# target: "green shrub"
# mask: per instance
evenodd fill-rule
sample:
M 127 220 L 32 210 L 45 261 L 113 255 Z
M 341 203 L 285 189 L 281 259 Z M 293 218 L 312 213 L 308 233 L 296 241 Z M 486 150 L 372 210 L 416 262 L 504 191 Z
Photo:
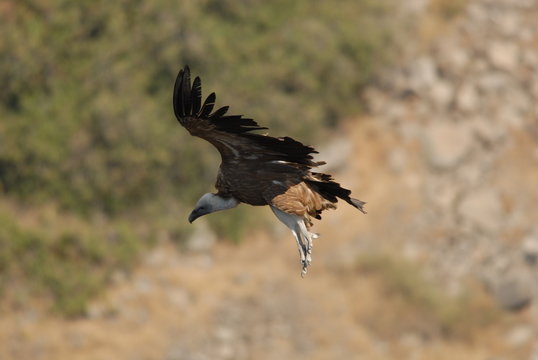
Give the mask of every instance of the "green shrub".
M 102 224 L 82 222 L 72 217 L 57 215 L 44 217 L 29 223 L 22 222 L 8 207 L 0 207 L 0 214 L 0 289 L 4 291 L 17 291 L 18 287 L 12 288 L 6 284 L 18 282 L 40 297 L 51 299 L 55 310 L 69 316 L 83 315 L 88 300 L 100 291 L 107 282 L 111 273 L 117 270 L 127 270 L 134 264 L 139 253 L 148 243 L 140 240 L 134 231 L 120 221 Z M 41 209 L 45 214 L 51 210 Z
M 183 236 L 186 215 L 198 197 L 213 187 L 219 160 L 217 151 L 200 139 L 191 138 L 174 119 L 171 103 L 171 92 L 178 69 L 188 63 L 193 72 L 202 76 L 205 95 L 216 90 L 218 105 L 231 105 L 231 112 L 244 114 L 271 128 L 271 134 L 296 136 L 309 144 L 340 119 L 360 111 L 359 92 L 387 56 L 385 49 L 390 39 L 390 32 L 384 21 L 390 11 L 387 2 L 342 0 L 336 4 L 304 0 L 292 1 L 233 0 L 78 1 L 62 0 L 46 1 L 9 1 L 0 8 L 0 82 L 0 192 L 2 196 L 0 222 L 0 276 L 17 279 L 50 294 L 61 311 L 68 314 L 82 313 L 87 299 L 100 289 L 113 269 L 132 264 L 138 252 L 153 241 L 157 233 L 163 232 L 176 241 Z M 216 216 L 210 223 L 222 233 L 238 242 L 248 221 L 248 211 L 237 209 Z M 39 218 L 51 206 L 62 215 L 44 226 L 27 227 L 18 217 L 18 211 Z M 135 231 L 138 219 L 144 219 L 145 229 Z M 70 229 L 65 229 L 64 219 L 77 223 Z M 106 227 L 94 222 L 104 216 Z M 22 208 L 15 211 L 8 202 Z
M 67 209 L 84 214 L 97 210 L 115 214 L 153 199 L 164 192 L 179 199 L 192 201 L 205 185 L 214 181 L 216 156 L 208 155 L 210 146 L 190 137 L 173 119 L 170 98 L 175 74 L 186 62 L 203 77 L 205 94 L 216 90 L 219 104 L 232 104 L 232 111 L 253 117 L 279 135 L 291 134 L 311 143 L 326 126 L 361 110 L 357 96 L 383 58 L 390 33 L 378 21 L 388 6 L 372 1 L 341 1 L 338 5 L 306 1 L 202 1 L 106 2 L 57 0 L 43 3 L 28 1 L 13 3 L 12 9 L 1 14 L 0 29 L 4 35 L 0 44 L 0 78 L 4 81 L 0 98 L 0 190 L 28 202 L 55 200 Z

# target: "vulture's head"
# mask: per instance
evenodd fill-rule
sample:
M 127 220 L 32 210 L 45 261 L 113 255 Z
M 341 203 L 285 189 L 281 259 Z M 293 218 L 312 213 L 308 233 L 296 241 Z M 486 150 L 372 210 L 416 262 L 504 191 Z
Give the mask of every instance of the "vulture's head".
M 217 194 L 210 193 L 206 193 L 199 199 L 194 209 L 189 216 L 188 220 L 191 223 L 198 218 L 204 215 L 218 211 L 229 209 L 234 207 L 238 205 L 239 201 L 232 197 L 222 197 Z

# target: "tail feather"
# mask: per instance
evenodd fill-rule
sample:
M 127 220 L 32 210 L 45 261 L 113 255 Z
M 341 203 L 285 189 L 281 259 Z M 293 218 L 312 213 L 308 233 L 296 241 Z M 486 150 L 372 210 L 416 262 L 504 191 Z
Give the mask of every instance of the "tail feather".
M 365 214 L 368 212 L 364 209 L 364 205 L 367 203 L 365 202 L 351 197 L 349 203 L 358 209 L 363 213 Z
M 337 197 L 345 201 L 359 210 L 363 213 L 366 214 L 364 207 L 366 202 L 350 197 L 351 191 L 347 189 L 341 187 L 341 185 L 331 180 L 325 181 L 305 180 L 309 185 L 324 198 L 329 201 L 334 203 L 337 202 Z M 319 179 L 320 175 L 316 174 Z

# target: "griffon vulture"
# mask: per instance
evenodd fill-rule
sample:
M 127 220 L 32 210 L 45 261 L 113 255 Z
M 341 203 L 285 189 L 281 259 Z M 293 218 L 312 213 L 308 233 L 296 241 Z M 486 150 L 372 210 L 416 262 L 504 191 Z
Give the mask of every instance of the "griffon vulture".
M 257 206 L 269 205 L 276 217 L 290 229 L 297 242 L 302 267 L 301 276 L 305 275 L 310 264 L 313 241 L 318 235 L 309 231 L 312 224 L 312 218 L 321 219 L 321 213 L 327 209 L 335 209 L 338 197 L 364 213 L 364 202 L 350 197 L 351 191 L 340 186 L 330 175 L 312 171 L 312 169 L 325 163 L 313 161 L 312 153 L 317 153 L 313 147 L 307 146 L 289 137 L 273 137 L 252 132 L 268 128 L 258 126 L 254 120 L 238 115 L 227 115 L 228 105 L 213 111 L 216 95 L 212 92 L 202 104 L 201 81 L 197 76 L 191 86 L 190 71 L 188 65 L 178 73 L 173 92 L 173 108 L 179 123 L 188 130 L 190 134 L 206 140 L 216 147 L 222 157 L 215 186 L 218 192 L 204 194 L 197 203 L 188 220 L 192 222 L 199 217 L 214 212 L 232 208 L 241 203 Z

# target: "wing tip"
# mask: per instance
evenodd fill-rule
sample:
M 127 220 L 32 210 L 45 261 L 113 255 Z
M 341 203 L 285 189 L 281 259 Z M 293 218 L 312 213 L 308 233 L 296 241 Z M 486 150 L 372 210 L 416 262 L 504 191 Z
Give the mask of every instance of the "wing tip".
M 191 115 L 192 109 L 192 105 L 194 102 L 193 95 L 194 88 L 191 87 L 190 78 L 190 74 L 191 74 L 189 65 L 185 65 L 184 67 L 180 69 L 177 75 L 176 80 L 174 86 L 173 97 L 172 101 L 175 115 L 178 120 L 186 116 Z
M 201 81 L 199 75 L 195 78 L 191 87 L 191 73 L 189 65 L 187 65 L 180 69 L 176 78 L 173 95 L 173 106 L 175 115 L 181 124 L 185 126 L 185 122 L 184 118 L 191 117 L 208 120 L 220 130 L 232 133 L 241 134 L 257 130 L 266 130 L 266 127 L 261 127 L 252 119 L 244 118 L 240 115 L 226 115 L 230 106 L 223 106 L 213 111 L 216 100 L 216 96 L 215 91 L 209 94 L 202 104 L 202 98 Z

